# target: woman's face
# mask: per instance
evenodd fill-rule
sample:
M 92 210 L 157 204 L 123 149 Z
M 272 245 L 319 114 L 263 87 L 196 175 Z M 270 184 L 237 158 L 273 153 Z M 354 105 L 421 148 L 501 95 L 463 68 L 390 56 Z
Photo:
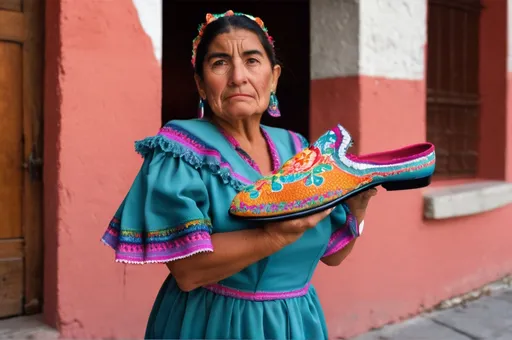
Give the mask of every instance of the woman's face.
M 202 81 L 196 74 L 196 83 L 201 97 L 207 101 L 214 114 L 226 120 L 238 120 L 261 114 L 267 109 L 271 91 L 275 91 L 281 70 L 279 65 L 272 67 L 263 47 L 255 33 L 242 29 L 234 29 L 227 33 L 218 35 L 211 43 L 204 60 L 204 72 Z

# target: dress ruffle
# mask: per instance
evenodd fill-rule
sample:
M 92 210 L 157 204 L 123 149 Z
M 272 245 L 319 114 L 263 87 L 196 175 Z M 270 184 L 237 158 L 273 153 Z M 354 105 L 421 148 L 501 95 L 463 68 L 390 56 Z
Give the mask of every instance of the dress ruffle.
M 116 262 L 135 264 L 158 263 L 163 263 L 185 258 L 200 252 L 213 252 L 213 247 L 211 241 L 211 224 L 210 220 L 195 220 L 170 228 L 148 232 L 140 232 L 121 228 L 121 221 L 117 218 L 113 218 L 110 223 L 102 239 L 105 244 L 116 250 L 115 258 Z
M 196 169 L 201 168 L 206 168 L 215 175 L 220 177 L 224 184 L 228 184 L 238 191 L 252 182 L 234 171 L 228 162 L 223 158 L 218 150 L 212 146 L 201 140 L 184 129 L 172 123 L 169 123 L 162 128 L 156 136 L 146 138 L 135 143 L 135 151 L 145 157 L 157 148 L 166 153 L 172 154 L 173 157 L 178 157 Z

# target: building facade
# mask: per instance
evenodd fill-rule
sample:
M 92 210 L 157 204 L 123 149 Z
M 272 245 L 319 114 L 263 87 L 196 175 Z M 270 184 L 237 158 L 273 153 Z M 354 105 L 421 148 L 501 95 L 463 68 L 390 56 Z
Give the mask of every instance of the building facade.
M 276 123 L 305 133 L 311 141 L 338 122 L 352 133 L 357 153 L 370 153 L 428 140 L 437 144 L 438 168 L 433 184 L 426 189 L 391 193 L 382 189 L 369 208 L 365 231 L 351 254 L 339 268 L 319 267 L 313 279 L 325 310 L 331 337 L 348 337 L 416 314 L 452 296 L 463 293 L 512 273 L 512 204 L 512 77 L 512 37 L 507 20 L 512 7 L 506 0 L 460 1 L 410 0 L 300 0 L 244 6 L 263 19 L 274 36 L 296 33 L 297 39 L 276 39 L 296 77 L 282 80 L 298 87 L 280 90 L 292 110 L 283 111 L 283 120 Z M 0 261 L 0 275 L 8 279 L 10 309 L 1 310 L 5 316 L 42 311 L 47 323 L 59 330 L 64 338 L 133 338 L 142 336 L 152 302 L 168 271 L 164 265 L 134 266 L 114 263 L 112 251 L 99 242 L 102 234 L 140 167 L 141 159 L 133 151 L 133 141 L 155 133 L 164 120 L 186 116 L 180 108 L 196 100 L 191 70 L 173 65 L 188 64 L 191 41 L 206 11 L 238 10 L 236 3 L 142 0 L 90 1 L 46 0 L 44 12 L 25 3 L 0 9 L 0 17 L 20 26 L 18 30 L 0 28 L 0 56 L 0 69 L 11 70 L 12 76 L 0 76 L 2 87 L 18 89 L 5 98 L 0 94 L 12 125 L 0 124 L 0 131 L 23 130 L 24 146 L 18 146 L 19 134 L 8 138 L 6 155 L 23 154 L 19 167 L 3 170 L 7 183 L 23 179 L 23 186 L 10 186 L 9 194 L 0 193 L 1 206 L 9 206 L 8 216 L 25 216 L 0 225 L 0 252 L 8 261 Z M 21 205 L 11 203 L 13 193 L 19 196 Z M 30 98 L 37 99 L 9 102 L 8 98 Z M 270 24 L 281 19 L 291 24 Z M 44 39 L 36 40 L 38 32 L 44 32 Z M 26 135 L 36 136 L 27 144 Z

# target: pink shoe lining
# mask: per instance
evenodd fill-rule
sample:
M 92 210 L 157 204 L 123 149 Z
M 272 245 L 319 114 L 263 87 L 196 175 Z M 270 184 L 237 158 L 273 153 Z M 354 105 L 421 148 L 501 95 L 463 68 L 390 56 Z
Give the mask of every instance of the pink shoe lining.
M 369 154 L 357 156 L 353 154 L 346 154 L 346 157 L 351 160 L 357 162 L 375 164 L 383 165 L 388 164 L 394 164 L 401 163 L 409 161 L 426 156 L 430 154 L 434 151 L 434 146 L 430 143 L 420 143 L 389 151 Z

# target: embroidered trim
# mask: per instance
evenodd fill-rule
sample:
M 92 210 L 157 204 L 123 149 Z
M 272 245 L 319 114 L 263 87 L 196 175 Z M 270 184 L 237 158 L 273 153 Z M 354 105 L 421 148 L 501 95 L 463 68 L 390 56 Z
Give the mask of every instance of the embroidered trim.
M 249 205 L 242 201 L 238 202 L 234 200 L 230 206 L 230 210 L 242 213 L 248 211 L 252 213 L 259 214 L 262 212 L 271 213 L 280 212 L 295 211 L 298 209 L 302 209 L 310 207 L 314 207 L 325 201 L 330 201 L 334 198 L 338 197 L 344 192 L 340 189 L 314 195 L 305 199 L 288 202 L 272 203 L 265 203 L 253 205 Z
M 130 230 L 124 230 L 121 226 L 121 222 L 118 218 L 114 217 L 109 224 L 107 229 L 102 238 L 103 242 L 115 250 L 115 256 L 116 262 L 120 262 L 134 264 L 157 263 L 162 263 L 176 260 L 187 257 L 202 252 L 213 252 L 213 248 L 210 235 L 212 230 L 211 221 L 208 219 L 198 219 L 190 221 L 181 225 L 166 229 L 141 233 L 141 232 Z
M 203 288 L 220 295 L 234 298 L 238 299 L 256 301 L 266 301 L 273 300 L 286 299 L 298 297 L 306 295 L 310 286 L 310 282 L 306 286 L 300 289 L 287 292 L 265 292 L 261 291 L 257 292 L 253 292 L 243 291 L 218 284 L 213 284 L 205 286 Z
M 325 139 L 330 137 L 327 135 L 334 135 L 336 142 L 334 148 L 338 150 L 336 155 L 343 165 L 349 168 L 357 170 L 359 176 L 370 173 L 374 176 L 386 177 L 408 171 L 421 169 L 421 168 L 433 165 L 435 162 L 435 153 L 434 149 L 426 151 L 421 154 L 403 158 L 393 163 L 385 164 L 377 164 L 358 159 L 358 157 L 354 155 L 347 155 L 347 151 L 353 143 L 350 135 L 348 131 L 340 125 L 336 125 L 338 127 L 328 132 L 325 137 L 319 139 L 314 145 L 318 147 L 322 147 L 321 143 L 325 143 Z
M 163 151 L 171 154 L 176 157 L 179 157 L 195 168 L 207 167 L 213 174 L 219 176 L 225 184 L 230 184 L 235 190 L 239 191 L 252 182 L 243 176 L 235 172 L 230 165 L 221 155 L 217 150 L 191 134 L 186 130 L 171 123 L 163 127 L 156 136 L 146 138 L 135 143 L 135 148 L 138 153 L 145 156 L 158 147 Z
M 218 128 L 221 133 L 228 142 L 232 147 L 240 156 L 242 159 L 254 169 L 259 172 L 260 172 L 260 170 L 258 166 L 251 158 L 240 146 L 240 145 L 236 139 L 232 136 L 227 133 L 224 129 Z
M 280 158 L 275 144 L 268 133 L 263 129 L 262 128 L 262 132 L 267 142 L 271 156 L 273 164 L 272 165 L 272 172 L 277 172 L 281 166 Z
M 261 174 L 261 170 L 257 164 L 242 148 L 236 139 L 232 136 L 228 134 L 224 129 L 218 128 L 222 134 L 231 145 L 236 152 L 241 156 L 243 160 L 251 166 L 256 171 Z M 268 133 L 262 128 L 261 129 L 262 133 L 267 143 L 272 160 L 272 172 L 276 172 L 281 166 L 279 156 L 275 144 Z
M 352 214 L 347 214 L 347 220 L 343 227 L 340 228 L 333 232 L 329 240 L 327 248 L 322 257 L 325 257 L 333 254 L 344 248 L 346 245 L 359 236 L 357 221 Z

